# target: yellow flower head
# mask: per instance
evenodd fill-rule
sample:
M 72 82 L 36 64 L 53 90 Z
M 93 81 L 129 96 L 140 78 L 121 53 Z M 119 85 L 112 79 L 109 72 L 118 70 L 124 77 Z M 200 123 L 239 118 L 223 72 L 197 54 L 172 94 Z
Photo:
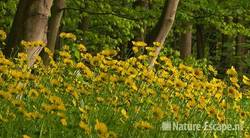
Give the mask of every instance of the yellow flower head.
M 157 47 L 160 47 L 161 45 L 161 43 L 159 42 L 153 42 L 153 45 Z
M 216 115 L 217 113 L 216 108 L 211 106 L 206 109 L 209 116 Z
M 96 120 L 95 128 L 96 130 L 99 134 L 104 135 L 108 133 L 108 128 L 105 123 L 101 122 L 98 121 L 100 120 Z
M 215 70 L 213 66 L 209 65 L 208 68 L 208 70 L 212 72 L 215 76 L 219 73 L 218 72 L 216 69 Z
M 237 72 L 233 66 L 232 65 L 231 69 L 228 69 L 226 73 L 230 76 L 237 76 Z
M 75 35 L 71 33 L 67 33 L 63 32 L 62 33 L 61 32 L 59 36 L 64 39 L 68 39 L 74 41 L 77 39 Z
M 37 98 L 39 95 L 39 94 L 35 89 L 31 89 L 29 92 L 28 96 L 33 99 Z
M 243 80 L 242 80 L 244 84 L 250 86 L 250 80 L 247 76 L 243 75 Z
M 85 131 L 86 134 L 90 134 L 91 132 L 91 128 L 87 125 L 89 124 L 84 123 L 86 122 L 80 121 L 79 126 L 81 128 Z
M 78 46 L 78 50 L 82 52 L 86 52 L 87 50 L 87 49 L 83 44 L 79 44 Z
M 117 51 L 115 50 L 111 50 L 107 49 L 109 50 L 103 50 L 101 53 L 102 55 L 107 56 L 113 56 L 117 55 Z
M 181 80 L 179 79 L 175 81 L 175 84 L 176 88 L 182 88 L 186 87 L 187 84 Z
M 144 42 L 142 41 L 132 41 L 132 44 L 137 47 L 146 47 L 148 45 Z
M 153 127 L 151 124 L 145 121 L 141 121 L 143 120 L 140 121 L 135 123 L 135 127 L 137 128 L 148 129 L 152 129 Z
M 31 138 L 31 137 L 25 134 L 26 135 L 22 135 L 22 138 Z
M 22 40 L 21 43 L 22 46 L 26 48 L 40 47 L 44 47 L 47 45 L 42 41 L 41 40 L 35 41 L 28 41 Z
M 216 115 L 217 118 L 220 123 L 224 123 L 225 119 L 225 116 L 223 112 L 218 112 Z
M 0 41 L 4 41 L 5 40 L 7 36 L 5 32 L 2 30 L 0 30 Z
M 164 117 L 164 113 L 161 109 L 160 107 L 153 107 L 152 110 L 153 114 L 156 119 L 162 119 Z
M 67 120 L 65 118 L 61 118 L 60 121 L 63 126 L 67 126 Z

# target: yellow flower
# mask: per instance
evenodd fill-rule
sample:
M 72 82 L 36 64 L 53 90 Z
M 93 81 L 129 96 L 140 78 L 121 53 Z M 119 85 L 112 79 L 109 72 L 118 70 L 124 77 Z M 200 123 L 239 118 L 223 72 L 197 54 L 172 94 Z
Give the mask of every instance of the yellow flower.
M 36 112 L 28 112 L 24 111 L 23 113 L 25 117 L 26 116 L 29 120 L 34 119 L 38 119 L 43 117 L 40 113 Z
M 153 107 L 152 110 L 153 114 L 156 119 L 162 119 L 164 116 L 164 112 L 160 109 L 162 108 L 157 107 Z
M 223 112 L 218 112 L 216 115 L 217 118 L 220 123 L 224 123 L 225 119 L 225 116 Z
M 161 45 L 161 43 L 159 42 L 153 42 L 153 45 L 157 47 L 160 47 Z
M 142 41 L 132 41 L 132 44 L 137 47 L 144 47 L 148 45 L 144 42 Z
M 215 76 L 219 73 L 218 72 L 216 69 L 215 70 L 213 66 L 209 65 L 208 68 L 208 70 L 212 72 Z
M 194 76 L 197 78 L 202 78 L 203 76 L 203 71 L 199 69 L 195 69 L 194 72 Z
M 5 40 L 7 36 L 5 32 L 2 30 L 0 30 L 0 41 L 4 41 Z
M 63 126 L 67 126 L 67 120 L 65 118 L 61 118 L 60 121 Z
M 201 96 L 199 99 L 199 103 L 198 107 L 203 109 L 204 107 L 205 109 L 206 103 L 207 105 L 206 98 L 205 96 Z
M 139 52 L 139 48 L 137 47 L 133 47 L 132 49 L 134 53 L 138 53 Z
M 228 95 L 233 98 L 235 98 L 236 101 L 239 101 L 242 97 L 242 93 L 241 93 L 236 89 L 233 87 L 229 87 L 228 90 Z
M 84 123 L 86 122 L 80 121 L 79 125 L 81 129 L 82 128 L 85 132 L 86 134 L 90 134 L 91 132 L 91 128 L 87 125 L 89 124 Z
M 22 135 L 23 138 L 31 138 L 31 137 L 25 134 L 26 135 Z
M 13 70 L 10 72 L 11 76 L 12 76 L 16 79 L 22 78 L 23 74 L 21 71 Z
M 125 80 L 125 84 L 129 85 L 133 90 L 137 91 L 138 89 L 137 85 L 136 84 L 133 80 L 132 78 L 126 78 Z
M 179 107 L 180 108 L 178 105 L 174 104 L 170 106 L 171 111 L 174 115 L 178 115 L 179 111 Z
M 247 76 L 243 75 L 243 83 L 249 86 L 250 86 L 250 80 Z
M 63 103 L 61 98 L 57 96 L 51 96 L 50 95 L 49 100 L 52 104 L 62 104 Z
M 129 117 L 126 110 L 125 109 L 121 109 L 121 113 L 127 120 Z
M 230 81 L 234 84 L 236 84 L 238 82 L 238 78 L 236 77 L 230 77 Z
M 231 69 L 228 69 L 226 73 L 230 76 L 237 76 L 237 72 L 233 66 L 232 65 Z
M 2 97 L 7 100 L 9 100 L 13 97 L 12 96 L 9 92 L 6 92 L 0 91 L 0 97 Z
M 95 128 L 98 133 L 102 135 L 106 135 L 108 132 L 108 128 L 105 123 L 101 122 L 98 121 L 100 120 L 96 120 Z
M 52 85 L 59 85 L 60 83 L 57 79 L 53 79 L 50 81 Z
M 70 59 L 64 59 L 63 62 L 68 65 L 73 65 L 73 61 Z
M 143 120 L 140 121 L 135 123 L 135 127 L 137 128 L 148 129 L 152 129 L 153 127 L 151 124 L 145 121 L 141 121 Z
M 85 69 L 87 67 L 81 62 L 80 62 L 76 64 L 76 68 L 81 69 Z
M 216 115 L 217 113 L 216 109 L 214 107 L 210 106 L 211 107 L 206 108 L 206 110 L 209 116 Z
M 227 108 L 227 104 L 225 100 L 222 100 L 220 103 L 220 107 L 224 109 L 226 109 Z
M 196 105 L 196 101 L 192 99 L 188 101 L 187 105 L 186 105 L 188 109 L 192 108 Z
M 42 41 L 41 40 L 35 41 L 27 41 L 23 40 L 22 39 L 21 44 L 24 48 L 40 47 L 44 47 L 47 45 Z
M 250 138 L 250 133 L 249 132 L 245 132 L 244 134 L 244 138 Z
M 10 60 L 3 58 L 1 59 L 0 60 L 0 64 L 4 65 L 8 65 L 9 66 L 13 64 Z
M 103 55 L 108 57 L 109 56 L 113 56 L 117 55 L 117 51 L 115 50 L 111 50 L 107 49 L 109 50 L 104 50 L 100 53 Z
M 78 50 L 82 52 L 86 52 L 87 50 L 87 49 L 83 44 L 79 44 L 78 46 Z
M 66 58 L 71 58 L 71 57 L 70 53 L 69 53 L 65 51 L 60 51 L 59 54 L 61 57 Z
M 33 99 L 36 99 L 39 95 L 39 94 L 35 89 L 31 89 L 28 94 L 29 97 Z
M 181 80 L 179 79 L 175 81 L 175 87 L 180 89 L 186 87 L 187 84 Z
M 62 32 L 62 34 L 61 32 L 59 36 L 64 39 L 68 39 L 74 41 L 76 40 L 76 36 L 74 34 L 70 33 L 68 33 Z

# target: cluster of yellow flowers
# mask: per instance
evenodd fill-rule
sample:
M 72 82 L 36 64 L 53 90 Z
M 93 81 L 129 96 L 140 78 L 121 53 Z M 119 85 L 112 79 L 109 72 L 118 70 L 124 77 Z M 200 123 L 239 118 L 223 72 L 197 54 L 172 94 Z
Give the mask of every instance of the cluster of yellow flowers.
M 0 101 L 1 105 L 5 105 L 0 115 L 0 121 L 8 122 L 10 123 L 21 118 L 32 124 L 34 120 L 45 122 L 56 127 L 60 132 L 76 126 L 80 134 L 88 136 L 90 135 L 102 137 L 118 137 L 123 135 L 122 133 L 129 133 L 129 128 L 136 128 L 132 131 L 144 132 L 159 131 L 157 129 L 164 120 L 182 122 L 201 123 L 205 121 L 211 121 L 222 124 L 227 123 L 240 123 L 243 127 L 244 131 L 249 131 L 249 122 L 250 110 L 248 104 L 250 101 L 250 79 L 246 76 L 240 77 L 234 67 L 227 70 L 228 80 L 224 80 L 216 78 L 217 72 L 210 64 L 207 69 L 214 75 L 207 78 L 202 69 L 182 64 L 176 66 L 172 63 L 171 59 L 165 56 L 160 56 L 157 65 L 157 69 L 149 69 L 147 61 L 154 55 L 139 54 L 125 61 L 112 58 L 118 53 L 114 50 L 104 50 L 94 55 L 86 52 L 87 50 L 83 44 L 78 44 L 77 47 L 80 52 L 80 58 L 79 63 L 73 60 L 67 45 L 59 52 L 60 57 L 58 62 L 52 62 L 47 66 L 36 63 L 36 67 L 28 68 L 24 61 L 27 55 L 20 52 L 18 58 L 13 61 L 6 59 L 0 53 Z M 133 42 L 135 47 L 140 48 L 144 48 L 152 52 L 156 47 L 161 46 L 158 42 L 153 46 L 149 46 L 143 42 Z M 41 126 L 45 134 L 53 127 Z M 31 131 L 29 131 L 22 137 L 29 137 Z M 72 39 L 68 35 L 64 34 L 61 37 Z M 248 135 L 235 132 L 230 132 L 242 136 Z M 27 42 L 22 42 L 26 45 L 32 45 Z M 55 118 L 53 122 L 50 118 Z
M 21 43 L 21 45 L 25 48 L 31 48 L 41 46 L 39 47 L 44 47 L 47 45 L 42 41 L 26 41 L 22 40 Z
M 74 35 L 75 34 L 69 33 L 62 32 L 62 34 L 61 32 L 59 36 L 64 39 L 68 39 L 74 41 L 78 38 Z

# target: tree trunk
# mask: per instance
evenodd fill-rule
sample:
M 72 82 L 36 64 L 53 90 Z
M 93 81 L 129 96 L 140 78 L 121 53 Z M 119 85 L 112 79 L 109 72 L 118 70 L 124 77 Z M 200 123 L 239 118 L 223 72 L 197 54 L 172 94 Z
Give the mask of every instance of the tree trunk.
M 230 60 L 229 62 L 230 58 L 230 54 L 231 52 L 229 50 L 229 46 L 228 46 L 230 39 L 228 35 L 222 34 L 222 38 L 221 43 L 222 43 L 221 47 L 221 51 L 220 64 L 219 69 L 221 72 L 225 72 L 227 68 L 228 68 L 232 65 L 230 65 Z
M 55 0 L 52 7 L 51 12 L 52 15 L 50 21 L 49 19 L 48 34 L 48 42 L 47 46 L 49 50 L 50 49 L 52 53 L 54 53 L 55 47 L 57 40 L 59 32 L 60 25 L 63 14 L 63 8 L 65 7 L 65 3 L 64 0 Z M 43 61 L 45 65 L 48 65 L 50 60 L 48 54 L 43 51 L 41 54 Z
M 245 72 L 246 68 L 245 70 L 246 67 L 243 66 L 242 59 L 243 58 L 246 53 L 247 55 L 247 49 L 243 47 L 246 42 L 246 38 L 243 36 L 239 35 L 236 37 L 235 54 L 237 59 L 235 65 L 238 69 L 239 70 L 243 72 Z
M 19 46 L 21 40 L 30 41 L 44 41 L 46 44 L 46 39 L 47 27 L 48 17 L 50 13 L 50 9 L 52 4 L 52 0 L 20 0 L 13 24 L 11 30 L 11 31 L 8 37 L 7 50 L 6 48 L 5 53 L 8 57 L 12 56 L 16 56 L 17 52 L 20 51 Z M 24 50 L 28 55 L 28 66 L 32 66 L 35 60 L 35 56 L 39 54 L 41 52 L 42 48 L 43 47 L 37 47 L 33 48 L 29 48 Z
M 181 58 L 184 59 L 188 57 L 192 54 L 192 24 L 185 24 L 186 28 L 185 32 L 183 33 L 182 33 L 180 41 L 181 43 L 180 42 L 181 47 L 180 52 Z
M 212 61 L 213 65 L 216 61 L 217 45 L 218 45 L 217 36 L 216 34 L 218 32 L 213 28 L 211 28 L 208 45 L 209 45 L 209 60 Z
M 149 69 L 154 67 L 154 64 L 159 54 L 161 49 L 163 46 L 165 42 L 165 40 L 173 25 L 175 18 L 176 12 L 179 2 L 179 0 L 166 0 L 164 6 L 164 8 L 162 12 L 161 16 L 158 22 L 150 34 L 148 34 L 147 42 L 150 43 L 154 42 L 158 42 L 162 45 L 161 46 L 156 48 L 155 55 L 150 61 Z
M 203 34 L 203 30 L 204 30 L 202 25 L 201 24 L 197 24 L 199 25 L 196 25 L 196 35 L 197 49 L 197 59 L 201 59 L 205 57 L 205 47 Z
M 24 30 L 23 25 L 24 27 L 24 21 L 26 20 L 27 10 L 29 8 L 29 4 L 27 4 L 28 0 L 20 0 L 17 6 L 17 10 L 15 14 L 15 15 L 10 32 L 7 37 L 7 45 L 8 46 L 4 47 L 3 52 L 4 53 L 6 57 L 10 58 L 11 57 L 16 57 L 18 51 L 21 50 L 19 46 L 20 41 L 23 39 L 23 34 Z

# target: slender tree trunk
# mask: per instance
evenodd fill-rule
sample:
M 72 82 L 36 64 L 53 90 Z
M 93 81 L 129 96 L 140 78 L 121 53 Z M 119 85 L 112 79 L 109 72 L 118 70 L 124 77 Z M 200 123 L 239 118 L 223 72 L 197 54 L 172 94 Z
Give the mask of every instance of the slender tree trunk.
M 166 0 L 164 5 L 164 9 L 163 10 L 160 18 L 158 22 L 150 34 L 148 34 L 147 42 L 150 43 L 154 42 L 158 42 L 162 45 L 161 46 L 156 48 L 155 55 L 150 61 L 149 69 L 154 67 L 154 64 L 160 52 L 160 51 L 164 44 L 167 36 L 171 29 L 173 25 L 175 18 L 176 12 L 179 2 L 179 0 Z
M 216 55 L 217 51 L 217 47 L 218 43 L 216 34 L 217 32 L 213 27 L 211 31 L 210 30 L 209 43 L 208 41 L 209 45 L 208 43 L 209 47 L 209 58 L 211 62 L 212 60 L 212 63 L 215 63 L 216 62 L 216 58 L 217 54 Z
M 201 59 L 205 57 L 205 47 L 203 34 L 203 30 L 204 30 L 202 25 L 201 24 L 197 24 L 199 25 L 196 25 L 196 35 L 197 49 L 197 59 Z
M 20 0 L 17 6 L 17 11 L 16 11 L 12 26 L 10 32 L 7 37 L 7 45 L 8 46 L 4 47 L 3 52 L 4 53 L 6 57 L 10 58 L 11 57 L 16 57 L 18 51 L 21 50 L 19 46 L 20 41 L 23 39 L 24 25 L 24 21 L 26 20 L 27 10 L 29 7 L 28 3 L 27 5 L 28 0 Z
M 59 32 L 60 25 L 63 14 L 63 8 L 65 7 L 65 3 L 64 0 L 55 0 L 52 7 L 51 12 L 52 10 L 52 15 L 49 21 L 48 32 L 48 42 L 47 46 L 49 50 L 50 49 L 53 54 L 55 49 L 55 48 Z M 41 54 L 43 61 L 45 65 L 48 65 L 50 60 L 48 54 L 43 51 Z
M 179 50 L 178 51 L 180 50 L 179 45 L 178 41 L 179 43 L 179 39 L 180 35 L 179 37 L 180 34 L 174 30 L 176 30 L 176 28 L 173 28 L 173 40 L 174 38 L 173 43 L 173 47 L 171 47 L 175 50 Z
M 184 33 L 182 33 L 180 41 L 181 41 L 180 46 L 181 44 L 180 54 L 182 59 L 184 59 L 191 55 L 192 53 L 192 24 L 186 24 L 185 27 L 186 25 L 186 29 Z
M 234 55 L 233 52 L 233 48 L 232 50 L 233 45 L 232 45 L 234 40 L 235 39 L 226 34 L 222 34 L 221 43 L 222 41 L 221 50 L 220 66 L 220 71 L 225 72 L 227 68 L 228 68 L 233 65 L 232 64 L 230 60 L 230 58 Z M 227 23 L 233 22 L 234 21 L 228 18 L 226 16 L 224 20 L 226 24 Z
M 220 62 L 220 66 L 219 70 L 222 72 L 225 72 L 227 68 L 231 67 L 230 66 L 230 62 L 229 59 L 230 61 L 230 56 L 231 52 L 229 50 L 229 46 L 228 46 L 230 39 L 228 35 L 222 34 L 222 38 L 221 43 L 222 43 L 221 48 L 221 53 Z
M 19 46 L 21 40 L 30 41 L 44 41 L 46 44 L 46 39 L 47 27 L 48 17 L 50 13 L 50 9 L 52 4 L 52 0 L 20 0 L 13 24 L 11 30 L 11 31 L 8 37 L 8 47 L 5 51 L 5 53 L 8 57 L 13 56 L 11 55 L 16 56 L 17 52 L 20 51 Z M 41 47 L 37 47 L 33 48 L 29 48 L 24 50 L 28 55 L 28 62 L 29 66 L 32 66 L 35 60 L 35 56 L 39 54 L 42 49 Z
M 237 58 L 237 60 L 235 64 L 235 65 L 238 69 L 239 70 L 243 72 L 247 69 L 244 68 L 247 68 L 243 66 L 242 59 L 247 52 L 246 48 L 243 47 L 246 42 L 246 38 L 243 36 L 239 35 L 237 36 L 235 42 L 236 40 L 235 50 L 235 54 Z

